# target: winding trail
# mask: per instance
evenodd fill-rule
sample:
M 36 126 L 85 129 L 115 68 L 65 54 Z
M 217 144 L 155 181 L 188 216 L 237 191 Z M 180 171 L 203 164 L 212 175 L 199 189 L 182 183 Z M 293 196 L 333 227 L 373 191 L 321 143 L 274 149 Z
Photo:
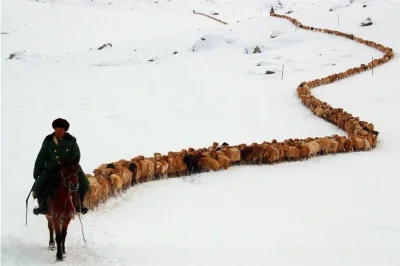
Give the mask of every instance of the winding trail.
M 269 16 L 286 19 L 301 29 L 324 33 L 346 38 L 378 50 L 385 54 L 380 58 L 361 65 L 357 67 L 351 68 L 343 72 L 337 73 L 321 78 L 309 81 L 302 82 L 297 88 L 298 95 L 304 105 L 308 107 L 314 114 L 335 125 L 347 132 L 348 136 L 346 140 L 349 145 L 352 144 L 352 150 L 350 145 L 346 151 L 354 151 L 369 150 L 376 147 L 378 133 L 374 128 L 373 124 L 363 121 L 340 108 L 334 108 L 325 102 L 323 102 L 311 94 L 311 89 L 338 81 L 374 68 L 387 62 L 394 57 L 394 53 L 392 49 L 381 44 L 354 36 L 354 35 L 328 29 L 317 28 L 304 25 L 297 20 L 289 16 L 276 14 L 272 8 Z M 364 143 L 360 143 L 362 139 Z
M 242 144 L 223 148 L 223 154 L 216 152 L 217 144 L 210 151 L 206 148 L 182 150 L 181 152 L 170 152 L 164 156 L 154 154 L 155 158 L 145 158 L 140 155 L 130 160 L 122 159 L 112 165 L 105 163 L 99 166 L 94 172 L 106 174 L 113 171 L 114 165 L 123 170 L 115 173 L 121 176 L 121 184 L 125 183 L 124 188 L 129 188 L 131 184 L 154 180 L 154 171 L 163 167 L 167 166 L 166 173 L 170 173 L 169 177 L 181 176 L 187 174 L 189 168 L 184 161 L 185 152 L 197 155 L 201 162 L 205 156 L 208 161 L 215 161 L 213 166 L 208 169 L 220 170 L 219 163 L 217 159 L 220 155 L 224 155 L 230 163 L 239 161 L 247 163 L 258 161 L 258 164 L 265 163 L 269 164 L 306 159 L 319 155 L 323 155 L 350 152 L 368 151 L 376 147 L 379 132 L 375 129 L 373 124 L 356 117 L 340 108 L 335 108 L 312 95 L 311 89 L 332 83 L 369 70 L 386 63 L 394 57 L 394 53 L 392 49 L 381 44 L 338 31 L 313 27 L 304 25 L 292 17 L 276 14 L 272 8 L 269 16 L 288 20 L 301 29 L 334 35 L 345 38 L 376 49 L 383 53 L 382 57 L 339 73 L 335 73 L 328 76 L 308 81 L 302 81 L 296 89 L 301 102 L 317 116 L 347 132 L 347 137 L 335 135 L 302 139 L 287 139 L 281 143 L 274 140 L 260 144 L 254 143 L 250 145 Z M 226 25 L 228 23 L 193 10 L 194 14 L 202 15 Z M 239 160 L 231 158 L 234 148 L 239 155 Z M 153 164 L 153 175 L 148 170 L 149 164 Z M 90 199 L 92 193 L 91 189 L 88 194 Z M 208 151 L 208 156 L 202 154 Z M 132 178 L 126 178 L 132 174 Z M 93 182 L 97 183 L 93 177 Z
M 376 147 L 377 141 L 378 131 L 376 131 L 373 124 L 363 121 L 340 108 L 333 108 L 327 103 L 322 101 L 311 94 L 311 89 L 338 81 L 360 73 L 365 71 L 372 70 L 378 66 L 386 63 L 394 57 L 393 49 L 369 40 L 365 40 L 356 36 L 338 31 L 313 27 L 304 25 L 297 20 L 289 16 L 277 14 L 271 7 L 270 16 L 289 20 L 297 27 L 303 29 L 337 36 L 346 38 L 378 50 L 385 54 L 380 58 L 361 65 L 357 67 L 351 68 L 343 72 L 337 73 L 321 78 L 309 81 L 302 82 L 297 88 L 298 95 L 304 105 L 312 111 L 317 116 L 322 118 L 328 122 L 336 125 L 348 134 L 348 138 L 344 139 L 338 138 L 335 134 L 335 139 L 343 143 L 343 148 L 340 142 L 338 146 L 343 149 L 336 152 L 367 151 Z M 225 24 L 229 23 L 217 19 L 211 16 L 193 11 L 194 14 L 200 14 Z M 304 140 L 297 140 L 297 142 L 308 142 L 315 139 L 308 138 Z M 320 137 L 323 139 L 331 137 Z

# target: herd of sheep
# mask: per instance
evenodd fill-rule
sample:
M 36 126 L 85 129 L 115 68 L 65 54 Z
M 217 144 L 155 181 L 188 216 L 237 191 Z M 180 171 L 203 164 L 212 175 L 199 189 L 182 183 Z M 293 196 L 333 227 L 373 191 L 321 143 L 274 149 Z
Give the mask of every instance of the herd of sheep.
M 90 209 L 94 209 L 98 204 L 136 184 L 164 178 L 169 178 L 210 171 L 226 170 L 233 165 L 250 164 L 274 164 L 289 161 L 307 160 L 308 158 L 320 155 L 358 151 L 368 151 L 376 146 L 378 134 L 372 123 L 363 121 L 340 108 L 335 108 L 311 95 L 311 89 L 320 86 L 325 85 L 374 68 L 387 62 L 394 57 L 393 50 L 380 44 L 337 31 L 306 26 L 289 16 L 276 14 L 272 8 L 269 15 L 287 19 L 300 28 L 308 30 L 341 36 L 379 50 L 384 53 L 383 57 L 339 73 L 333 74 L 323 78 L 303 82 L 296 88 L 302 103 L 306 106 L 317 116 L 337 126 L 347 132 L 348 137 L 335 135 L 323 137 L 300 139 L 287 139 L 282 142 L 274 140 L 270 142 L 234 145 L 214 143 L 209 147 L 196 149 L 192 148 L 184 149 L 178 152 L 169 152 L 166 156 L 156 152 L 152 157 L 137 156 L 129 160 L 122 159 L 116 162 L 102 164 L 93 171 L 93 175 L 87 173 L 90 183 L 90 189 L 85 199 L 85 203 Z

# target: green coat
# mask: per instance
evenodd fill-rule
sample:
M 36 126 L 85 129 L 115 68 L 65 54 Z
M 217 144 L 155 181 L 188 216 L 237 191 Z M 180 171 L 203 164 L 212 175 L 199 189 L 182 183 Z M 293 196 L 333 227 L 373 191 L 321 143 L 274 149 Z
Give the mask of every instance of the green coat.
M 43 170 L 51 171 L 60 164 L 60 161 L 68 157 L 72 159 L 80 159 L 80 150 L 75 137 L 74 137 L 68 133 L 65 134 L 63 139 L 58 141 L 57 145 L 53 139 L 54 133 L 47 136 L 44 140 L 41 148 L 35 162 L 34 171 L 34 176 L 35 180 L 40 175 Z
M 36 181 L 36 184 L 34 190 L 36 191 L 42 188 L 47 181 L 48 177 L 48 173 L 54 170 L 60 163 L 63 159 L 67 158 L 76 159 L 80 160 L 81 153 L 75 137 L 69 134 L 70 133 L 65 133 L 64 137 L 56 143 L 54 140 L 54 133 L 53 133 L 45 137 L 40 150 L 37 156 L 34 167 L 33 175 Z M 89 190 L 89 182 L 85 175 L 83 171 L 80 166 L 79 174 L 80 188 L 86 191 Z

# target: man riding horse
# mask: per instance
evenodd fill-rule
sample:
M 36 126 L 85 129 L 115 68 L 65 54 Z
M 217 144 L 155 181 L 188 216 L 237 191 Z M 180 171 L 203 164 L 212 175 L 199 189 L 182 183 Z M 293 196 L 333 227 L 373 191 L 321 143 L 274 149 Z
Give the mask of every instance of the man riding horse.
M 32 190 L 34 198 L 37 198 L 39 204 L 40 205 L 33 210 L 34 215 L 45 214 L 48 210 L 46 193 L 60 163 L 65 159 L 80 159 L 80 150 L 75 137 L 67 133 L 69 126 L 69 122 L 61 117 L 53 121 L 52 125 L 54 132 L 45 137 L 35 162 L 33 176 L 36 181 Z M 78 174 L 79 178 L 79 196 L 81 203 L 81 205 L 76 206 L 76 211 L 86 215 L 88 208 L 83 203 L 85 195 L 89 188 L 90 184 L 80 165 Z

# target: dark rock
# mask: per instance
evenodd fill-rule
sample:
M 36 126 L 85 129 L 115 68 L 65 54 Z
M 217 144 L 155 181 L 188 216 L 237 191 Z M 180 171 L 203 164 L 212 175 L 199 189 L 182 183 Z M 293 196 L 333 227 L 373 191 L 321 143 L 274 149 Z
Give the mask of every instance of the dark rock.
M 368 18 L 362 22 L 361 23 L 361 27 L 370 26 L 373 24 L 371 19 L 369 18 Z
M 267 70 L 265 74 L 274 74 L 276 72 L 272 71 L 269 71 Z
M 173 54 L 174 55 L 178 53 L 177 51 L 174 51 Z
M 205 41 L 205 38 L 203 37 L 200 39 L 203 41 Z
M 8 59 L 11 60 L 16 56 L 16 53 L 11 53 Z
M 261 50 L 259 46 L 256 46 L 254 49 L 253 53 L 255 54 L 256 53 L 261 53 Z
M 364 4 L 363 7 L 364 8 L 366 8 L 368 6 Z
M 293 13 L 293 11 L 288 11 L 284 14 L 289 14 Z
M 101 50 L 108 46 L 111 47 L 112 47 L 112 44 L 110 43 L 106 43 L 108 44 L 104 44 L 97 49 L 100 50 Z

